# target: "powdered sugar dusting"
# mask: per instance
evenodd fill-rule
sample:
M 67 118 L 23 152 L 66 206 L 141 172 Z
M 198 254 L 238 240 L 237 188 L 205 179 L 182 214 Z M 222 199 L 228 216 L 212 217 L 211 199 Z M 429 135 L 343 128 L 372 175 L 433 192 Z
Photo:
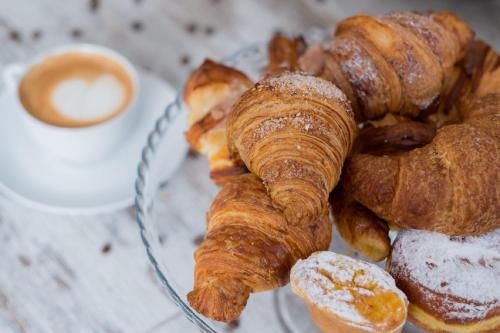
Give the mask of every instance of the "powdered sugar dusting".
M 375 84 L 378 79 L 379 81 L 379 74 L 372 58 L 368 56 L 352 38 L 338 38 L 338 40 L 334 41 L 332 52 L 340 54 L 343 60 L 340 64 L 344 73 L 348 73 L 351 83 L 356 86 L 369 86 Z
M 397 278 L 407 274 L 411 280 L 434 292 L 454 297 L 454 299 L 446 297 L 442 306 L 448 310 L 444 319 L 462 319 L 460 320 L 483 318 L 493 309 L 500 307 L 500 288 L 498 284 L 500 280 L 500 228 L 485 235 L 473 237 L 451 237 L 438 233 L 416 230 L 407 230 L 400 232 L 394 244 L 392 255 L 391 274 Z M 426 302 L 431 301 L 437 296 L 428 292 Z M 464 302 L 456 301 L 457 297 L 464 300 Z
M 299 72 L 285 72 L 278 75 L 269 77 L 260 82 L 261 84 L 274 88 L 281 89 L 294 90 L 304 92 L 307 94 L 318 94 L 326 98 L 331 99 L 339 100 L 342 104 L 347 106 L 348 110 L 346 111 L 350 111 L 349 103 L 344 93 L 330 81 L 311 75 Z
M 254 139 L 259 140 L 264 137 L 274 132 L 281 130 L 289 125 L 295 128 L 300 131 L 305 132 L 317 132 L 324 135 L 328 135 L 329 133 L 327 128 L 324 123 L 323 123 L 314 117 L 301 112 L 299 112 L 292 115 L 286 116 L 267 119 L 261 123 L 259 125 L 254 132 Z
M 353 324 L 370 330 L 369 322 L 359 313 L 353 303 L 352 293 L 347 288 L 334 288 L 333 280 L 336 284 L 350 283 L 349 288 L 354 289 L 357 293 L 369 296 L 374 294 L 369 286 L 376 285 L 379 290 L 396 292 L 407 305 L 406 296 L 396 287 L 394 279 L 385 271 L 375 265 L 346 256 L 327 251 L 313 253 L 307 260 L 299 260 L 291 270 L 291 282 L 293 290 L 307 297 L 309 302 L 336 314 L 344 318 Z M 364 274 L 358 273 L 364 270 Z

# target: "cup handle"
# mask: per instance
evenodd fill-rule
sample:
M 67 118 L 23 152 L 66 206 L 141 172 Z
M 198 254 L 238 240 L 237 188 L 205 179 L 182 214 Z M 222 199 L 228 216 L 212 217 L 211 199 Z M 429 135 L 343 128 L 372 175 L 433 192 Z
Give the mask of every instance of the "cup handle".
M 4 83 L 7 90 L 7 91 L 11 92 L 15 90 L 21 77 L 25 70 L 25 65 L 20 63 L 14 63 L 7 65 L 5 69 L 3 70 L 2 77 Z

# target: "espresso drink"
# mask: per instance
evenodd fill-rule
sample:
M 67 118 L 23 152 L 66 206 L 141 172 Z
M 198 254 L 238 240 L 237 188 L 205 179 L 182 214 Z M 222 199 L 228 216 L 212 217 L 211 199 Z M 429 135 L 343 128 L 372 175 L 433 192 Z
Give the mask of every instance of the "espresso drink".
M 43 122 L 60 127 L 84 127 L 101 123 L 117 115 L 125 109 L 131 101 L 134 93 L 134 84 L 130 76 L 122 65 L 116 61 L 105 56 L 96 54 L 79 52 L 70 52 L 48 57 L 42 62 L 33 66 L 23 78 L 19 88 L 19 97 L 25 109 L 32 115 Z

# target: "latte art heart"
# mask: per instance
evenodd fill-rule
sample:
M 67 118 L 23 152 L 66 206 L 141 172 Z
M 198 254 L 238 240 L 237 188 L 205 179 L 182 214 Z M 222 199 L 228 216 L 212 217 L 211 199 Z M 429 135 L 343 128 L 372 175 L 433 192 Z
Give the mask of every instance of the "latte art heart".
M 73 78 L 65 79 L 55 86 L 52 92 L 52 102 L 55 109 L 66 117 L 77 120 L 91 120 L 105 117 L 115 112 L 122 104 L 126 96 L 125 89 L 121 83 L 115 76 L 108 74 L 104 74 L 91 81 L 78 78 Z
M 107 56 L 85 52 L 68 52 L 48 57 L 44 60 L 32 66 L 21 81 L 19 89 L 19 97 L 25 110 L 39 120 L 51 125 L 68 128 L 92 126 L 109 120 L 126 110 L 130 105 L 135 94 L 135 86 L 133 78 L 123 64 Z

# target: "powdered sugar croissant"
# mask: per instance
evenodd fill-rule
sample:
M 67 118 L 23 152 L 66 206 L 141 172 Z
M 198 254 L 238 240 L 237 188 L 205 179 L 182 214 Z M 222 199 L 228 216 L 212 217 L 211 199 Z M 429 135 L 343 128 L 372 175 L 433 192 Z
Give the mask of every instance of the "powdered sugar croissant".
M 326 51 L 316 47 L 307 52 L 301 61 L 304 70 L 320 75 L 335 83 L 347 96 L 351 102 L 359 120 L 378 118 L 389 112 L 415 117 L 436 102 L 445 84 L 445 80 L 455 64 L 462 59 L 473 37 L 473 33 L 469 26 L 449 12 L 423 13 L 401 12 L 394 12 L 381 16 L 356 15 L 339 22 L 330 49 Z M 318 62 L 323 62 L 322 66 L 318 66 Z

